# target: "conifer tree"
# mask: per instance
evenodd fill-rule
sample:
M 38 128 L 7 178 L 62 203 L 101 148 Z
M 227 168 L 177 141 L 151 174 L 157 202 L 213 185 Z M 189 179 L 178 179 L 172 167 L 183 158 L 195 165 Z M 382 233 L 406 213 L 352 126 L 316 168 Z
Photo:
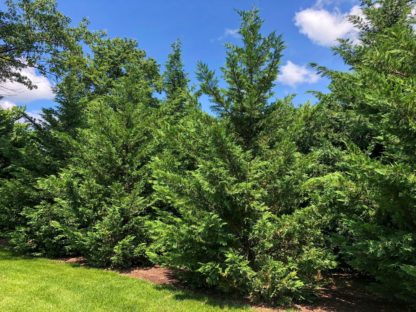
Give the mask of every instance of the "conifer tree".
M 32 65 L 47 60 L 40 70 L 50 69 L 57 77 L 55 107 L 43 110 L 43 122 L 34 121 L 20 108 L 0 109 L 0 236 L 6 235 L 15 251 L 36 255 L 61 256 L 82 255 L 94 266 L 128 267 L 152 262 L 170 267 L 190 285 L 239 294 L 254 300 L 277 304 L 312 298 L 315 289 L 327 280 L 321 278 L 337 266 L 371 277 L 374 289 L 386 297 L 414 304 L 416 279 L 416 181 L 414 169 L 416 162 L 415 58 L 416 44 L 414 0 L 362 0 L 363 15 L 350 18 L 360 32 L 357 40 L 341 40 L 335 50 L 350 67 L 350 71 L 340 72 L 313 65 L 331 80 L 328 94 L 317 93 L 320 103 L 294 106 L 291 95 L 280 100 L 274 94 L 284 43 L 275 33 L 265 36 L 262 32 L 262 21 L 257 10 L 239 12 L 241 19 L 239 34 L 242 44 L 227 44 L 225 64 L 220 78 L 202 62 L 198 66 L 199 91 L 195 92 L 184 69 L 180 41 L 173 43 L 163 74 L 154 60 L 147 57 L 134 40 L 107 37 L 87 30 L 86 24 L 71 29 L 68 19 L 58 12 L 52 0 L 7 1 L 9 11 L 0 13 L 0 56 L 5 54 L 11 63 L 0 62 L 0 81 L 19 81 L 32 88 L 31 82 L 10 72 L 13 62 L 27 54 Z M 198 101 L 201 95 L 209 96 L 215 116 L 201 110 Z M 27 17 L 35 19 L 35 29 L 28 29 Z M 38 24 L 40 16 L 48 16 L 48 23 Z
M 146 209 L 151 199 L 150 173 L 148 163 L 155 150 L 153 137 L 155 129 L 154 119 L 158 108 L 157 100 L 152 96 L 160 80 L 157 66 L 154 60 L 146 58 L 144 52 L 136 48 L 134 43 L 120 40 L 116 40 L 100 47 L 96 69 L 111 73 L 114 77 L 97 77 L 103 84 L 98 85 L 99 94 L 89 101 L 84 109 L 86 115 L 85 126 L 78 131 L 77 139 L 67 166 L 57 174 L 38 181 L 37 187 L 43 199 L 38 205 L 26 207 L 23 212 L 29 226 L 18 228 L 13 234 L 12 242 L 17 250 L 56 256 L 56 255 L 83 254 L 91 264 L 99 266 L 127 266 L 146 261 L 143 246 L 147 240 L 143 225 L 146 217 Z M 123 64 L 119 62 L 110 62 L 122 59 L 128 60 Z
M 0 66 L 1 70 L 0 81 L 7 82 L 19 83 L 30 89 L 36 88 L 36 82 L 30 81 L 23 70 L 29 68 L 33 68 L 40 74 L 53 78 L 57 73 L 56 58 L 65 53 L 70 54 L 74 52 L 78 46 L 78 42 L 86 32 L 87 21 L 82 21 L 80 25 L 76 27 L 70 26 L 71 20 L 58 11 L 56 2 L 52 0 L 22 0 L 14 1 L 10 0 L 5 2 L 5 8 L 0 13 L 0 36 L 1 40 L 0 49 Z M 10 110 L 1 110 L 0 121 L 7 130 L 0 134 L 3 158 L 6 163 L 0 170 L 4 173 L 0 187 L 1 198 L 0 203 L 0 213 L 4 216 L 5 235 L 16 226 L 24 222 L 21 212 L 25 205 L 35 205 L 38 201 L 38 193 L 35 187 L 36 179 L 57 171 L 61 160 L 64 156 L 57 157 L 51 153 L 48 145 L 51 140 L 51 135 L 47 133 L 40 122 L 26 114 L 22 108 Z
M 416 250 L 416 223 L 416 205 L 414 172 L 416 139 L 415 124 L 416 108 L 414 104 L 415 92 L 415 65 L 416 35 L 414 29 L 414 1 L 400 0 L 364 1 L 363 9 L 364 17 L 352 17 L 353 21 L 360 31 L 359 43 L 343 40 L 336 50 L 353 69 L 348 72 L 339 72 L 321 68 L 322 72 L 331 77 L 330 94 L 321 98 L 329 114 L 337 116 L 337 123 L 331 123 L 339 129 L 344 129 L 341 139 L 344 143 L 337 146 L 342 152 L 342 156 L 334 168 L 335 173 L 309 181 L 313 196 L 313 203 L 321 208 L 324 214 L 332 218 L 333 238 L 341 259 L 360 272 L 375 278 L 374 289 L 392 294 L 394 298 L 412 302 L 415 295 L 414 291 L 416 266 L 414 254 Z
M 298 125 L 291 126 L 285 118 L 296 120 L 295 111 L 289 98 L 282 100 L 271 100 L 283 45 L 281 39 L 273 33 L 264 38 L 260 31 L 262 22 L 257 11 L 240 12 L 242 21 L 240 32 L 243 42 L 243 46 L 227 45 L 226 66 L 221 70 L 228 87 L 223 89 L 206 65 L 200 64 L 198 75 L 201 82 L 201 93 L 206 93 L 214 102 L 213 108 L 219 115 L 217 119 L 199 111 L 189 114 L 175 124 L 163 129 L 166 150 L 156 156 L 152 166 L 157 199 L 166 204 L 159 210 L 160 220 L 151 223 L 153 243 L 148 252 L 151 259 L 180 270 L 186 280 L 197 286 L 214 287 L 227 292 L 238 292 L 274 303 L 300 298 L 317 284 L 314 277 L 318 270 L 330 267 L 334 264 L 329 254 L 324 248 L 325 242 L 313 217 L 313 211 L 297 211 L 303 198 L 296 198 L 311 159 L 305 158 L 299 153 L 292 134 L 282 135 L 283 131 L 294 132 Z M 293 249 L 283 248 L 289 243 Z
M 198 77 L 201 82 L 201 92 L 207 94 L 214 104 L 211 108 L 222 117 L 228 119 L 230 124 L 239 136 L 245 147 L 250 149 L 254 146 L 258 134 L 262 128 L 262 120 L 274 107 L 269 101 L 273 94 L 273 89 L 277 77 L 280 60 L 284 45 L 282 39 L 273 32 L 265 37 L 261 34 L 262 21 L 257 10 L 239 12 L 242 22 L 239 32 L 243 42 L 242 47 L 231 44 L 226 45 L 227 50 L 226 63 L 222 70 L 224 80 L 229 86 L 224 89 L 219 87 L 218 82 L 214 72 L 208 69 L 207 64 L 199 63 Z
M 168 99 L 171 99 L 178 95 L 178 92 L 188 89 L 189 80 L 184 70 L 184 67 L 182 59 L 181 42 L 178 40 L 172 44 L 172 52 L 168 55 L 168 60 L 165 66 L 166 68 L 164 75 L 164 88 Z

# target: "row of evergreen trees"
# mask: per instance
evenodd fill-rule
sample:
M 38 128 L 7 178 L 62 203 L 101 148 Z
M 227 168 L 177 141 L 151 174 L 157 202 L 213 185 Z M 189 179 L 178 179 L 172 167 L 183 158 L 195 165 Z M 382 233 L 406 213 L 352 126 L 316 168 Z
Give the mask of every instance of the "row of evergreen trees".
M 138 48 L 135 40 L 110 39 L 99 33 L 91 33 L 84 23 L 76 28 L 69 28 L 69 20 L 58 12 L 53 1 L 9 1 L 9 11 L 2 12 L 0 19 L 10 32 L 24 26 L 27 15 L 44 28 L 36 30 L 45 50 L 30 42 L 16 41 L 17 32 L 2 34 L 3 48 L 20 44 L 16 58 L 33 57 L 33 66 L 39 63 L 36 54 L 49 56 L 39 69 L 47 69 L 57 77 L 56 107 L 43 110 L 43 121 L 34 120 L 20 108 L 0 109 L 0 235 L 7 237 L 15 250 L 23 253 L 56 257 L 83 255 L 91 265 L 121 267 L 154 263 L 171 267 L 189 285 L 242 294 L 252 299 L 275 304 L 310 298 L 317 286 L 327 282 L 324 274 L 334 269 L 353 270 L 371 279 L 373 290 L 386 297 L 416 304 L 416 38 L 412 0 L 363 0 L 362 7 L 365 17 L 351 18 L 360 32 L 359 43 L 343 39 L 335 50 L 351 68 L 348 72 L 340 72 L 317 66 L 318 71 L 331 80 L 328 94 L 317 93 L 319 104 L 294 107 L 291 96 L 278 100 L 273 93 L 284 46 L 282 38 L 274 33 L 264 36 L 261 31 L 262 21 L 257 10 L 241 12 L 241 45 L 226 44 L 226 60 L 219 77 L 203 63 L 198 65 L 198 88 L 191 88 L 182 64 L 180 42 L 174 43 L 163 74 L 155 61 Z M 197 100 L 203 94 L 212 100 L 215 117 L 201 110 Z M 11 79 L 3 64 L 2 80 Z

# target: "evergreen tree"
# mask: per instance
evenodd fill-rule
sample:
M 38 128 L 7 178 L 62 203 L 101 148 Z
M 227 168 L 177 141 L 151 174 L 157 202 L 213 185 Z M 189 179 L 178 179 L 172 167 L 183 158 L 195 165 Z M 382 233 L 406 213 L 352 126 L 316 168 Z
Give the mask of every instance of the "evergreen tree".
M 146 244 L 147 238 L 144 226 L 150 199 L 151 187 L 149 182 L 150 174 L 148 163 L 155 150 L 153 136 L 156 129 L 153 120 L 158 107 L 157 100 L 153 97 L 154 89 L 160 79 L 155 61 L 146 58 L 144 53 L 138 49 L 136 56 L 124 64 L 125 74 L 108 81 L 106 94 L 101 94 L 87 104 L 86 113 L 86 126 L 79 133 L 72 157 L 68 161 L 69 165 L 57 175 L 53 175 L 38 182 L 38 187 L 44 198 L 41 203 L 33 207 L 27 207 L 23 212 L 29 226 L 19 228 L 14 233 L 12 242 L 17 250 L 52 255 L 83 254 L 91 264 L 99 266 L 128 266 L 146 261 L 143 248 Z M 116 49 L 120 53 L 130 53 L 130 50 Z M 113 73 L 118 70 L 107 68 L 105 69 Z
M 334 265 L 330 255 L 325 249 L 325 242 L 319 228 L 315 229 L 317 222 L 313 209 L 300 211 L 302 200 L 299 189 L 309 170 L 308 165 L 314 158 L 304 158 L 298 151 L 294 137 L 301 119 L 289 99 L 271 101 L 272 91 L 277 74 L 283 43 L 274 33 L 264 38 L 260 32 L 262 22 L 256 10 L 240 13 L 242 18 L 240 33 L 243 39 L 243 47 L 227 45 L 226 65 L 222 70 L 229 88 L 221 89 L 213 71 L 208 70 L 206 65 L 200 64 L 198 75 L 201 81 L 201 92 L 206 93 L 214 102 L 214 109 L 220 114 L 218 119 L 198 111 L 191 113 L 164 130 L 166 150 L 157 156 L 152 166 L 155 180 L 154 185 L 157 198 L 168 205 L 169 209 L 161 210 L 159 221 L 151 224 L 154 242 L 148 253 L 152 259 L 179 270 L 186 280 L 196 286 L 214 287 L 228 292 L 235 291 L 274 303 L 302 297 L 317 284 L 314 277 L 320 269 L 328 268 Z M 292 127 L 290 120 L 297 120 Z M 291 245 L 290 250 L 284 246 Z
M 183 66 L 181 47 L 181 42 L 178 40 L 172 44 L 172 52 L 168 55 L 168 60 L 165 66 L 166 70 L 164 74 L 164 88 L 168 99 L 171 99 L 178 95 L 178 92 L 183 91 L 188 89 L 188 85 L 189 81 L 184 70 L 184 64 Z
M 56 75 L 56 106 L 43 111 L 43 122 L 34 121 L 20 108 L 0 109 L 0 236 L 6 236 L 15 250 L 34 255 L 62 256 L 82 255 L 94 266 L 128 267 L 152 262 L 173 268 L 190 285 L 243 294 L 250 299 L 274 304 L 309 299 L 328 271 L 335 267 L 351 269 L 374 280 L 373 288 L 385 296 L 414 304 L 416 279 L 416 189 L 414 167 L 416 163 L 416 112 L 414 102 L 416 85 L 414 0 L 362 0 L 363 16 L 350 17 L 360 32 L 358 40 L 341 40 L 335 50 L 351 68 L 346 73 L 314 66 L 331 80 L 328 94 L 317 93 L 319 104 L 294 107 L 291 96 L 275 99 L 274 90 L 284 43 L 275 33 L 265 36 L 261 33 L 262 21 L 257 10 L 240 12 L 242 45 L 227 44 L 225 64 L 220 78 L 202 62 L 198 67 L 199 91 L 192 89 L 184 68 L 180 41 L 174 42 L 162 75 L 156 62 L 139 49 L 135 40 L 105 37 L 103 33 L 90 33 L 84 23 L 74 28 L 69 27 L 69 19 L 57 11 L 55 2 L 48 0 L 7 1 L 7 10 L 0 13 L 0 55 L 6 58 L 0 62 L 0 81 L 18 81 L 32 88 L 32 83 L 13 70 L 35 65 L 43 74 L 47 70 Z M 207 95 L 213 103 L 214 116 L 202 111 L 197 103 L 200 95 Z
M 118 80 L 128 75 L 132 64 L 139 62 L 145 53 L 137 48 L 137 41 L 117 38 L 113 39 L 104 38 L 102 33 L 96 33 L 84 32 L 84 39 L 91 52 L 87 54 L 79 43 L 75 51 L 64 53 L 55 58 L 55 64 L 59 69 L 58 73 L 61 78 L 55 89 L 57 106 L 43 111 L 44 125 L 39 134 L 44 146 L 48 153 L 55 156 L 58 167 L 64 166 L 66 160 L 70 158 L 73 145 L 77 137 L 78 130 L 86 126 L 86 117 L 85 110 L 88 103 L 96 98 L 110 93 Z M 149 71 L 155 70 L 153 64 L 148 64 L 149 75 L 154 74 Z
M 181 42 L 178 40 L 172 44 L 172 52 L 168 55 L 168 59 L 165 65 L 165 71 L 163 74 L 163 90 L 166 94 L 166 98 L 160 112 L 161 116 L 159 117 L 160 121 L 168 126 L 175 123 L 179 119 L 185 116 L 190 112 L 198 108 L 197 99 L 191 92 L 189 85 L 189 80 L 185 71 L 182 59 Z
M 238 135 L 246 148 L 252 148 L 255 144 L 257 136 L 262 128 L 262 121 L 269 111 L 274 108 L 268 101 L 273 95 L 273 88 L 277 75 L 282 51 L 284 47 L 282 39 L 273 32 L 265 38 L 260 32 L 262 23 L 257 10 L 239 12 L 242 22 L 239 32 L 242 38 L 243 46 L 238 46 L 231 44 L 226 45 L 227 50 L 226 65 L 222 69 L 223 77 L 228 86 L 225 90 L 220 88 L 214 72 L 208 69 L 207 65 L 199 63 L 198 77 L 201 82 L 201 92 L 207 94 L 214 103 L 212 109 L 222 117 L 228 119 L 231 126 Z
M 12 177 L 15 169 L 13 164 L 17 158 L 20 158 L 20 148 L 22 144 L 22 138 L 21 133 L 23 129 L 18 129 L 19 124 L 15 123 L 22 117 L 22 112 L 20 109 L 14 108 L 7 110 L 0 108 L 0 186 L 0 195 L 2 195 L 0 198 L 0 236 L 3 236 L 7 230 L 19 223 L 19 216 L 14 213 L 14 201 L 10 201 L 9 192 L 12 190 L 7 185 Z
M 343 130 L 342 156 L 334 168 L 335 172 L 308 182 L 313 194 L 313 203 L 321 208 L 324 214 L 332 218 L 331 228 L 340 259 L 359 271 L 375 278 L 375 289 L 392 294 L 396 298 L 411 302 L 415 296 L 414 292 L 416 265 L 414 254 L 416 250 L 416 209 L 416 203 L 414 173 L 416 137 L 415 126 L 415 68 L 416 35 L 414 31 L 414 18 L 411 14 L 415 5 L 414 1 L 398 0 L 365 1 L 362 8 L 366 18 L 353 16 L 352 20 L 361 31 L 358 45 L 344 40 L 336 50 L 353 69 L 347 73 L 320 69 L 332 79 L 329 95 L 323 96 L 322 101 L 327 106 L 326 110 L 337 117 L 336 127 Z
M 0 11 L 0 36 L 1 40 L 0 49 L 0 66 L 1 70 L 0 81 L 7 82 L 21 83 L 30 89 L 36 88 L 36 84 L 25 77 L 23 69 L 28 68 L 34 68 L 41 74 L 51 76 L 57 74 L 55 60 L 63 53 L 69 54 L 75 51 L 79 41 L 86 32 L 86 20 L 77 27 L 70 27 L 70 19 L 59 12 L 55 1 L 25 1 L 6 1 L 4 11 Z M 36 179 L 57 171 L 57 160 L 47 147 L 45 138 L 51 139 L 51 135 L 44 131 L 41 124 L 19 108 L 8 111 L 2 110 L 0 120 L 5 131 L 1 132 L 0 137 L 4 166 L 0 169 L 2 181 L 0 185 L 0 212 L 5 220 L 0 227 L 6 232 L 13 230 L 15 226 L 25 222 L 20 213 L 25 205 L 33 206 L 38 202 L 38 193 L 35 187 Z
M 37 201 L 38 195 L 36 190 L 32 186 L 37 178 L 41 177 L 47 170 L 48 157 L 45 159 L 43 154 L 40 149 L 35 135 L 27 123 L 20 122 L 24 115 L 24 110 L 20 108 L 15 107 L 9 110 L 0 109 L 0 236 L 5 236 L 17 226 L 24 224 L 24 219 L 20 213 L 25 205 L 33 206 Z

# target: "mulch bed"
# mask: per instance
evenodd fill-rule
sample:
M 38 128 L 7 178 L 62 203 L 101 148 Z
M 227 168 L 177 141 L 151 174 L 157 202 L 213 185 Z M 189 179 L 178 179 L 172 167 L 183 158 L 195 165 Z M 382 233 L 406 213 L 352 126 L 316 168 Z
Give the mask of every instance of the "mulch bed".
M 121 271 L 121 274 L 126 275 L 133 278 L 143 279 L 155 284 L 160 285 L 177 285 L 178 283 L 174 276 L 172 271 L 166 268 L 155 266 L 153 267 L 143 268 L 136 268 L 129 270 L 125 271 Z
M 85 258 L 83 257 L 72 257 L 68 258 L 64 258 L 61 260 L 65 262 L 65 263 L 81 265 L 82 266 L 86 266 L 87 264 L 87 262 Z

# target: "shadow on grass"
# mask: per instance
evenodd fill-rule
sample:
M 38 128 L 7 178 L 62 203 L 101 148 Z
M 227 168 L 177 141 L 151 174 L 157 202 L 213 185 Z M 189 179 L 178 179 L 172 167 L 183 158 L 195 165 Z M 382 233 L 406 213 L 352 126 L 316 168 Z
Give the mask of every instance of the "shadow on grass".
M 218 308 L 225 309 L 223 308 L 232 309 L 241 309 L 245 308 L 248 310 L 250 307 L 249 303 L 230 297 L 226 298 L 224 295 L 211 291 L 206 292 L 201 290 L 193 290 L 177 284 L 173 285 L 165 285 L 155 285 L 155 288 L 159 290 L 165 290 L 169 291 L 173 294 L 173 298 L 178 301 L 193 300 L 200 301 L 208 305 Z
M 8 242 L 4 239 L 0 239 L 0 261 L 5 260 L 12 260 L 16 261 L 23 260 L 36 259 L 36 257 L 25 255 L 23 255 L 15 253 L 7 243 Z
M 0 247 L 0 261 L 9 260 L 22 260 L 22 257 L 13 254 L 9 251 L 3 247 Z M 27 258 L 25 259 L 29 259 L 31 258 Z

